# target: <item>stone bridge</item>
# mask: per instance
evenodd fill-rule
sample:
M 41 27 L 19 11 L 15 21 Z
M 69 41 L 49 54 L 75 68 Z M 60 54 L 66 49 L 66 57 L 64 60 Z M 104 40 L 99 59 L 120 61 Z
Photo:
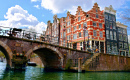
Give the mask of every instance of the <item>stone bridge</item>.
M 0 36 L 0 50 L 4 53 L 5 57 L 6 55 L 7 65 L 11 67 L 12 65 L 11 61 L 13 53 L 13 52 L 15 49 L 17 53 L 22 53 L 22 51 L 24 51 L 27 58 L 28 59 L 30 59 L 30 56 L 34 53 L 38 55 L 43 63 L 45 68 L 63 69 L 67 66 L 67 63 L 71 62 L 70 64 L 72 65 L 73 62 L 73 66 L 78 66 L 78 59 L 81 58 L 82 58 L 82 64 L 86 59 L 86 58 L 90 57 L 94 54 L 90 53 L 88 53 L 83 51 L 71 49 L 64 47 L 59 46 L 46 43 L 42 42 L 29 40 L 25 39 L 18 38 L 5 36 Z
M 11 67 L 12 65 L 11 58 L 12 60 L 13 51 L 16 50 L 18 54 L 19 53 L 22 53 L 24 51 L 27 58 L 28 59 L 30 59 L 30 57 L 33 53 L 37 54 L 40 58 L 44 65 L 45 69 L 51 68 L 52 69 L 66 69 L 68 68 L 76 70 L 95 71 L 122 71 L 126 70 L 126 71 L 130 70 L 130 57 L 125 57 L 117 55 L 113 55 L 97 53 L 95 54 L 83 51 L 72 49 L 55 45 L 42 42 L 38 41 L 34 41 L 25 39 L 18 38 L 5 36 L 0 36 L 0 49 L 4 54 L 6 57 L 7 62 L 7 66 Z

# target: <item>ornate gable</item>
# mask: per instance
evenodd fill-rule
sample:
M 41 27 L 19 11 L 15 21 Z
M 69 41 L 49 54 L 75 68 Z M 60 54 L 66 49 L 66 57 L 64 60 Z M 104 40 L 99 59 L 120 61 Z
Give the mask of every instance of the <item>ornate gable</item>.
M 113 9 L 112 5 L 108 6 L 110 7 L 105 7 L 104 13 L 105 12 L 116 15 L 116 10 Z
M 93 10 L 98 11 L 96 12 L 100 11 L 100 6 L 99 8 L 97 3 L 94 3 L 94 5 L 92 9 Z

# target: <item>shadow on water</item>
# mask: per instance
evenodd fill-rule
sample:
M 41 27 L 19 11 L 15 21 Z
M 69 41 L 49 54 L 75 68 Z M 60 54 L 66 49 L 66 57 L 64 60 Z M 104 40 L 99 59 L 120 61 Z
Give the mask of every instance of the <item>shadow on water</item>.
M 6 65 L 0 63 L 0 80 L 129 80 L 130 78 L 130 72 L 89 72 L 81 73 L 69 72 L 65 71 L 49 70 L 44 70 L 44 68 L 33 67 L 31 66 L 27 66 L 25 71 L 21 71 L 17 70 L 13 71 L 6 68 Z

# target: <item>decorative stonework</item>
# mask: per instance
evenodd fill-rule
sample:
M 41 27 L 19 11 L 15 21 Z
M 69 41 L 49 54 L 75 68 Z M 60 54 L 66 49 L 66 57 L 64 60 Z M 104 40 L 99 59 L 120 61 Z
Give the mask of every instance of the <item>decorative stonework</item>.
M 127 26 L 122 23 L 118 21 L 117 23 L 116 21 L 116 26 L 119 27 L 123 28 L 127 28 Z
M 112 5 L 108 6 L 110 7 L 105 7 L 104 11 L 111 14 L 116 15 L 116 10 L 113 9 Z

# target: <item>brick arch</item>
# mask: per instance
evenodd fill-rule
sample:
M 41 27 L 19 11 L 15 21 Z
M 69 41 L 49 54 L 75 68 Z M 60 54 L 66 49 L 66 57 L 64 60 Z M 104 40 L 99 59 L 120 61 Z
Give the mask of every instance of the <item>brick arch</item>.
M 59 56 L 61 60 L 60 60 L 62 67 L 63 65 L 63 57 L 59 50 L 57 50 L 54 46 L 46 45 L 42 44 L 44 45 L 40 45 L 36 46 L 33 48 L 27 51 L 27 53 L 25 54 L 28 59 L 29 57 L 33 51 L 40 49 L 45 48 L 49 49 L 53 51 L 57 54 L 59 55 L 57 56 Z M 40 56 L 40 58 L 41 58 L 41 57 Z M 44 65 L 44 62 L 43 63 Z
M 11 67 L 12 65 L 11 61 L 12 57 L 12 53 L 13 55 L 11 48 L 10 50 L 9 46 L 4 43 L 5 42 L 0 41 L 0 46 L 4 48 L 3 49 L 7 52 L 3 54 L 6 55 L 7 55 L 9 59 L 7 61 L 7 66 Z

